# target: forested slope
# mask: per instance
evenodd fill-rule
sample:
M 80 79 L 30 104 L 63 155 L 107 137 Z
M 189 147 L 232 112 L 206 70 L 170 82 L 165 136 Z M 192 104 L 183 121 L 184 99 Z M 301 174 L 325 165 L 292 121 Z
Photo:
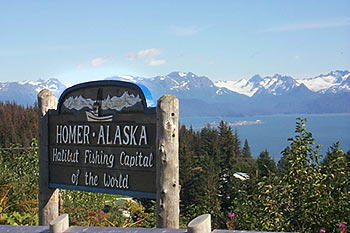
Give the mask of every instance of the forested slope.
M 248 141 L 241 142 L 238 131 L 234 130 L 226 122 L 221 122 L 218 128 L 206 127 L 198 131 L 183 126 L 179 129 L 180 147 L 180 181 L 181 187 L 180 200 L 181 225 L 185 226 L 192 219 L 201 214 L 208 213 L 212 215 L 213 228 L 269 231 L 318 232 L 323 229 L 329 232 L 346 232 L 345 226 L 350 223 L 350 152 L 343 152 L 338 142 L 323 153 L 315 142 L 311 133 L 306 130 L 306 119 L 298 119 L 294 137 L 289 138 L 290 144 L 282 153 L 282 157 L 277 166 L 266 149 L 256 158 L 252 157 Z M 37 138 L 38 126 L 36 108 L 18 106 L 13 103 L 0 103 L 0 224 L 27 224 L 34 225 L 38 223 L 38 171 Z M 117 196 L 65 190 L 61 190 L 61 200 L 60 213 L 70 213 L 70 222 L 77 225 L 133 227 L 138 226 L 155 227 L 155 202 L 150 200 L 116 201 Z

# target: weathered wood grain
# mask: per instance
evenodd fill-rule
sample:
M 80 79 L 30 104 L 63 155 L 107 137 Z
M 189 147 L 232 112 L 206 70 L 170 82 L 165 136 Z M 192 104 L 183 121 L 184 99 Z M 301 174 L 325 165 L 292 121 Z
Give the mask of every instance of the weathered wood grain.
M 49 109 L 56 109 L 57 105 L 57 99 L 51 91 L 47 89 L 44 89 L 38 93 L 39 123 L 39 225 L 49 226 L 47 225 L 58 216 L 59 212 L 59 196 L 58 189 L 49 189 L 48 186 L 49 173 L 48 166 L 49 160 L 48 153 L 49 155 L 48 146 L 49 145 L 48 138 L 48 114 L 46 114 Z
M 179 184 L 179 160 L 178 156 L 179 150 L 178 125 L 179 117 L 179 101 L 174 95 L 164 95 L 158 100 L 157 109 L 157 144 L 156 148 L 157 158 L 157 228 L 179 228 L 179 193 L 180 189 Z

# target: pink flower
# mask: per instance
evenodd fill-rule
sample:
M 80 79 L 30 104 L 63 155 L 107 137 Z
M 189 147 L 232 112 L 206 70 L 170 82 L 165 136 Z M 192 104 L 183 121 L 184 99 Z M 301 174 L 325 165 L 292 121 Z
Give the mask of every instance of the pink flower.
M 325 228 L 322 228 L 319 233 L 326 233 L 326 232 Z
M 233 212 L 229 212 L 228 215 L 228 216 L 232 221 L 235 217 L 235 213 Z
M 102 210 L 100 210 L 99 214 L 102 215 L 104 215 L 106 213 Z
M 338 225 L 339 228 L 346 228 L 346 225 L 344 223 L 340 222 Z
M 139 217 L 137 217 L 136 221 L 139 221 L 143 219 Z

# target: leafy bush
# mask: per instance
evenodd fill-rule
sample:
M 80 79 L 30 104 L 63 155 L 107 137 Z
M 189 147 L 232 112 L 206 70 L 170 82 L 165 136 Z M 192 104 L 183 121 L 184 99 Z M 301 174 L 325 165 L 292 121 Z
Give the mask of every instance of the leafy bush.
M 38 225 L 38 152 L 37 141 L 33 140 L 30 148 L 21 148 L 21 145 L 13 145 L 6 149 L 0 149 L 0 223 L 3 224 Z
M 286 161 L 285 168 L 280 176 L 268 177 L 263 177 L 260 181 L 252 194 L 244 197 L 236 197 L 234 206 L 237 218 L 235 222 L 238 229 L 250 229 L 272 231 L 313 232 L 318 232 L 322 229 L 328 232 L 339 232 L 340 223 L 345 224 L 350 222 L 350 169 L 349 156 L 339 149 L 338 145 L 333 146 L 328 153 L 324 164 L 320 164 L 321 156 L 319 153 L 319 146 L 315 146 L 314 140 L 311 133 L 305 129 L 305 125 L 306 119 L 298 119 L 295 138 L 289 139 L 291 142 L 290 146 L 283 151 L 284 161 Z
M 62 198 L 63 205 L 61 211 L 63 213 L 68 213 L 70 218 L 71 225 L 90 226 L 120 227 L 155 227 L 154 212 L 146 213 L 144 208 L 141 203 L 133 200 L 126 200 L 116 198 L 120 196 L 105 194 L 76 191 L 66 190 L 60 190 L 60 194 Z
M 0 224 L 23 225 L 38 225 L 38 148 L 37 141 L 33 140 L 31 147 L 25 148 L 17 144 L 5 149 L 0 149 Z M 116 195 L 112 195 L 66 190 L 60 190 L 60 197 L 61 201 L 60 212 L 70 214 L 70 225 L 106 226 L 125 227 L 132 226 L 155 227 L 154 209 L 147 213 L 144 208 L 139 202 L 131 201 L 124 202 L 121 204 L 115 201 Z

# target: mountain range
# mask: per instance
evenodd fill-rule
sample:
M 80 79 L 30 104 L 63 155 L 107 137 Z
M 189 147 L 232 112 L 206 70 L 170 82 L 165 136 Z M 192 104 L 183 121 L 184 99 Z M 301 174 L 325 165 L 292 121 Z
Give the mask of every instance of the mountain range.
M 276 75 L 263 77 L 256 75 L 248 80 L 244 79 L 236 81 L 219 81 L 215 83 L 205 76 L 199 76 L 190 72 L 172 72 L 167 75 L 148 78 L 128 76 L 116 76 L 106 78 L 106 80 L 120 80 L 135 83 L 148 88 L 152 94 L 154 102 L 150 101 L 147 103 L 154 104 L 158 98 L 164 94 L 174 94 L 180 99 L 180 111 L 182 116 L 236 116 L 278 114 L 309 113 L 350 113 L 350 71 L 333 71 L 329 73 L 306 79 L 295 79 L 289 76 Z M 36 96 L 39 91 L 44 88 L 50 88 L 58 98 L 66 86 L 56 79 L 16 82 L 6 82 L 0 83 L 0 101 L 14 101 L 19 104 L 26 105 L 32 105 L 36 100 Z

